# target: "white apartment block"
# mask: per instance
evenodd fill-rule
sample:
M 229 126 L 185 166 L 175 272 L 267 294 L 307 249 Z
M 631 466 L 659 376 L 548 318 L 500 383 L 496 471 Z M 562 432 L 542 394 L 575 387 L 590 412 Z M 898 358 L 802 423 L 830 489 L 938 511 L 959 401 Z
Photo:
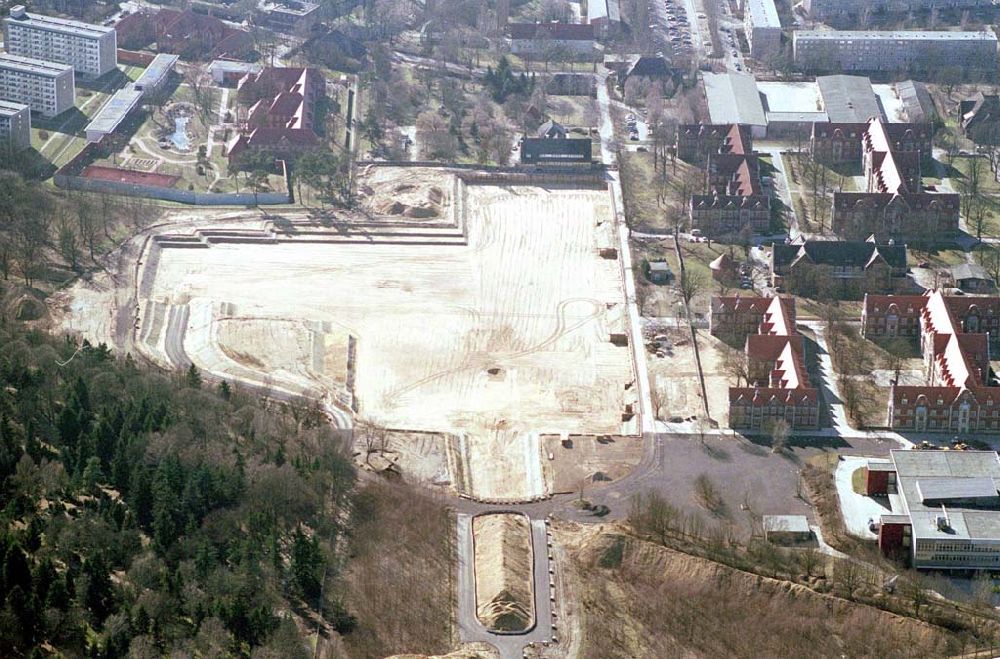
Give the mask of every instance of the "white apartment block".
M 40 60 L 3 53 L 0 56 L 0 100 L 9 101 L 28 105 L 32 111 L 48 117 L 59 115 L 75 105 L 75 86 L 74 70 L 71 65 Z
M 744 12 L 745 33 L 750 47 L 750 53 L 753 58 L 764 62 L 780 53 L 781 45 L 781 26 L 774 0 L 747 0 Z
M 935 8 L 940 9 L 946 9 L 988 7 L 992 5 L 992 0 L 804 0 L 803 7 L 811 17 L 816 18 L 855 16 L 859 15 L 866 11 L 881 13 L 905 13 L 911 11 L 928 11 Z
M 5 101 L 0 101 L 0 155 L 11 155 L 19 152 L 29 147 L 31 140 L 31 132 L 30 109 L 27 105 Z
M 56 18 L 27 12 L 21 4 L 10 9 L 10 15 L 4 19 L 4 44 L 7 52 L 16 55 L 72 65 L 77 73 L 89 77 L 98 77 L 117 68 L 117 41 L 115 28 Z
M 928 71 L 945 66 L 976 70 L 996 67 L 998 40 L 992 31 L 846 31 L 826 30 L 822 31 L 796 31 L 793 35 L 793 55 L 796 66 L 805 71 L 822 72 Z

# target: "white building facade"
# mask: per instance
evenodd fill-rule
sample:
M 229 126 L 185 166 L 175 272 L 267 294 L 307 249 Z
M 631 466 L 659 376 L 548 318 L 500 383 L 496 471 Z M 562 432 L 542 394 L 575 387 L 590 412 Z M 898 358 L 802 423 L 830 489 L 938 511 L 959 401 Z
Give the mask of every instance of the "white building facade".
M 27 105 L 6 101 L 0 101 L 0 154 L 10 156 L 30 147 L 31 133 L 30 109 Z
M 76 73 L 89 77 L 99 77 L 117 68 L 117 41 L 115 28 L 46 16 L 27 12 L 23 6 L 19 5 L 12 8 L 8 17 L 4 18 L 4 31 L 5 49 L 10 54 L 72 65 Z
M 28 105 L 32 111 L 48 117 L 58 115 L 75 106 L 75 80 L 73 66 L 7 54 L 0 54 L 0 100 L 8 101 Z

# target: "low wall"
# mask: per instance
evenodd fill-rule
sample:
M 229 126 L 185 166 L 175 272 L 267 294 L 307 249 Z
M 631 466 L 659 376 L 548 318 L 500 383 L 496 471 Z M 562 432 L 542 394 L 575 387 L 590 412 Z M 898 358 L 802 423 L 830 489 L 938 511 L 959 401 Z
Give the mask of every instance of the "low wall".
M 260 193 L 255 197 L 253 193 L 204 193 L 145 185 L 131 184 L 72 176 L 56 173 L 53 181 L 58 188 L 156 199 L 196 205 L 274 205 L 291 203 L 290 193 Z
M 147 67 L 154 59 L 154 55 L 144 52 L 134 51 L 118 48 L 117 51 L 117 61 L 122 64 Z
M 88 144 L 79 154 L 57 171 L 53 177 L 54 184 L 59 188 L 155 199 L 195 205 L 276 205 L 292 203 L 292 197 L 289 172 L 283 161 L 276 161 L 281 163 L 282 172 L 288 192 L 271 192 L 259 193 L 255 196 L 252 192 L 234 193 L 221 193 L 199 192 L 157 186 L 88 178 L 81 175 L 97 148 L 97 144 Z

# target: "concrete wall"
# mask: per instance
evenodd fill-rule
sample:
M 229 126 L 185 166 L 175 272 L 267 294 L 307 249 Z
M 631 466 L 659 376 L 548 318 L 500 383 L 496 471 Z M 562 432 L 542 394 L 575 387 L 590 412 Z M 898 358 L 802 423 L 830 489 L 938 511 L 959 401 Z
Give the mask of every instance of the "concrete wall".
M 58 173 L 53 177 L 56 186 L 61 188 L 164 200 L 195 205 L 250 205 L 256 202 L 253 193 L 204 193 L 153 186 L 132 184 L 73 176 Z M 259 193 L 256 199 L 258 205 L 271 205 L 291 203 L 291 193 Z

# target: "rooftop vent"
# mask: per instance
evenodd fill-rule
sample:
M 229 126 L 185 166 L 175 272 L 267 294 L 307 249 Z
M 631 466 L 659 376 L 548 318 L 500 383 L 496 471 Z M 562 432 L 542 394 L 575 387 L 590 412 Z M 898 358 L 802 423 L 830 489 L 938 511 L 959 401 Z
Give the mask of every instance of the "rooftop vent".
M 936 525 L 938 530 L 946 532 L 950 531 L 951 529 L 950 523 L 945 506 L 942 503 L 942 509 L 941 513 L 936 518 Z

